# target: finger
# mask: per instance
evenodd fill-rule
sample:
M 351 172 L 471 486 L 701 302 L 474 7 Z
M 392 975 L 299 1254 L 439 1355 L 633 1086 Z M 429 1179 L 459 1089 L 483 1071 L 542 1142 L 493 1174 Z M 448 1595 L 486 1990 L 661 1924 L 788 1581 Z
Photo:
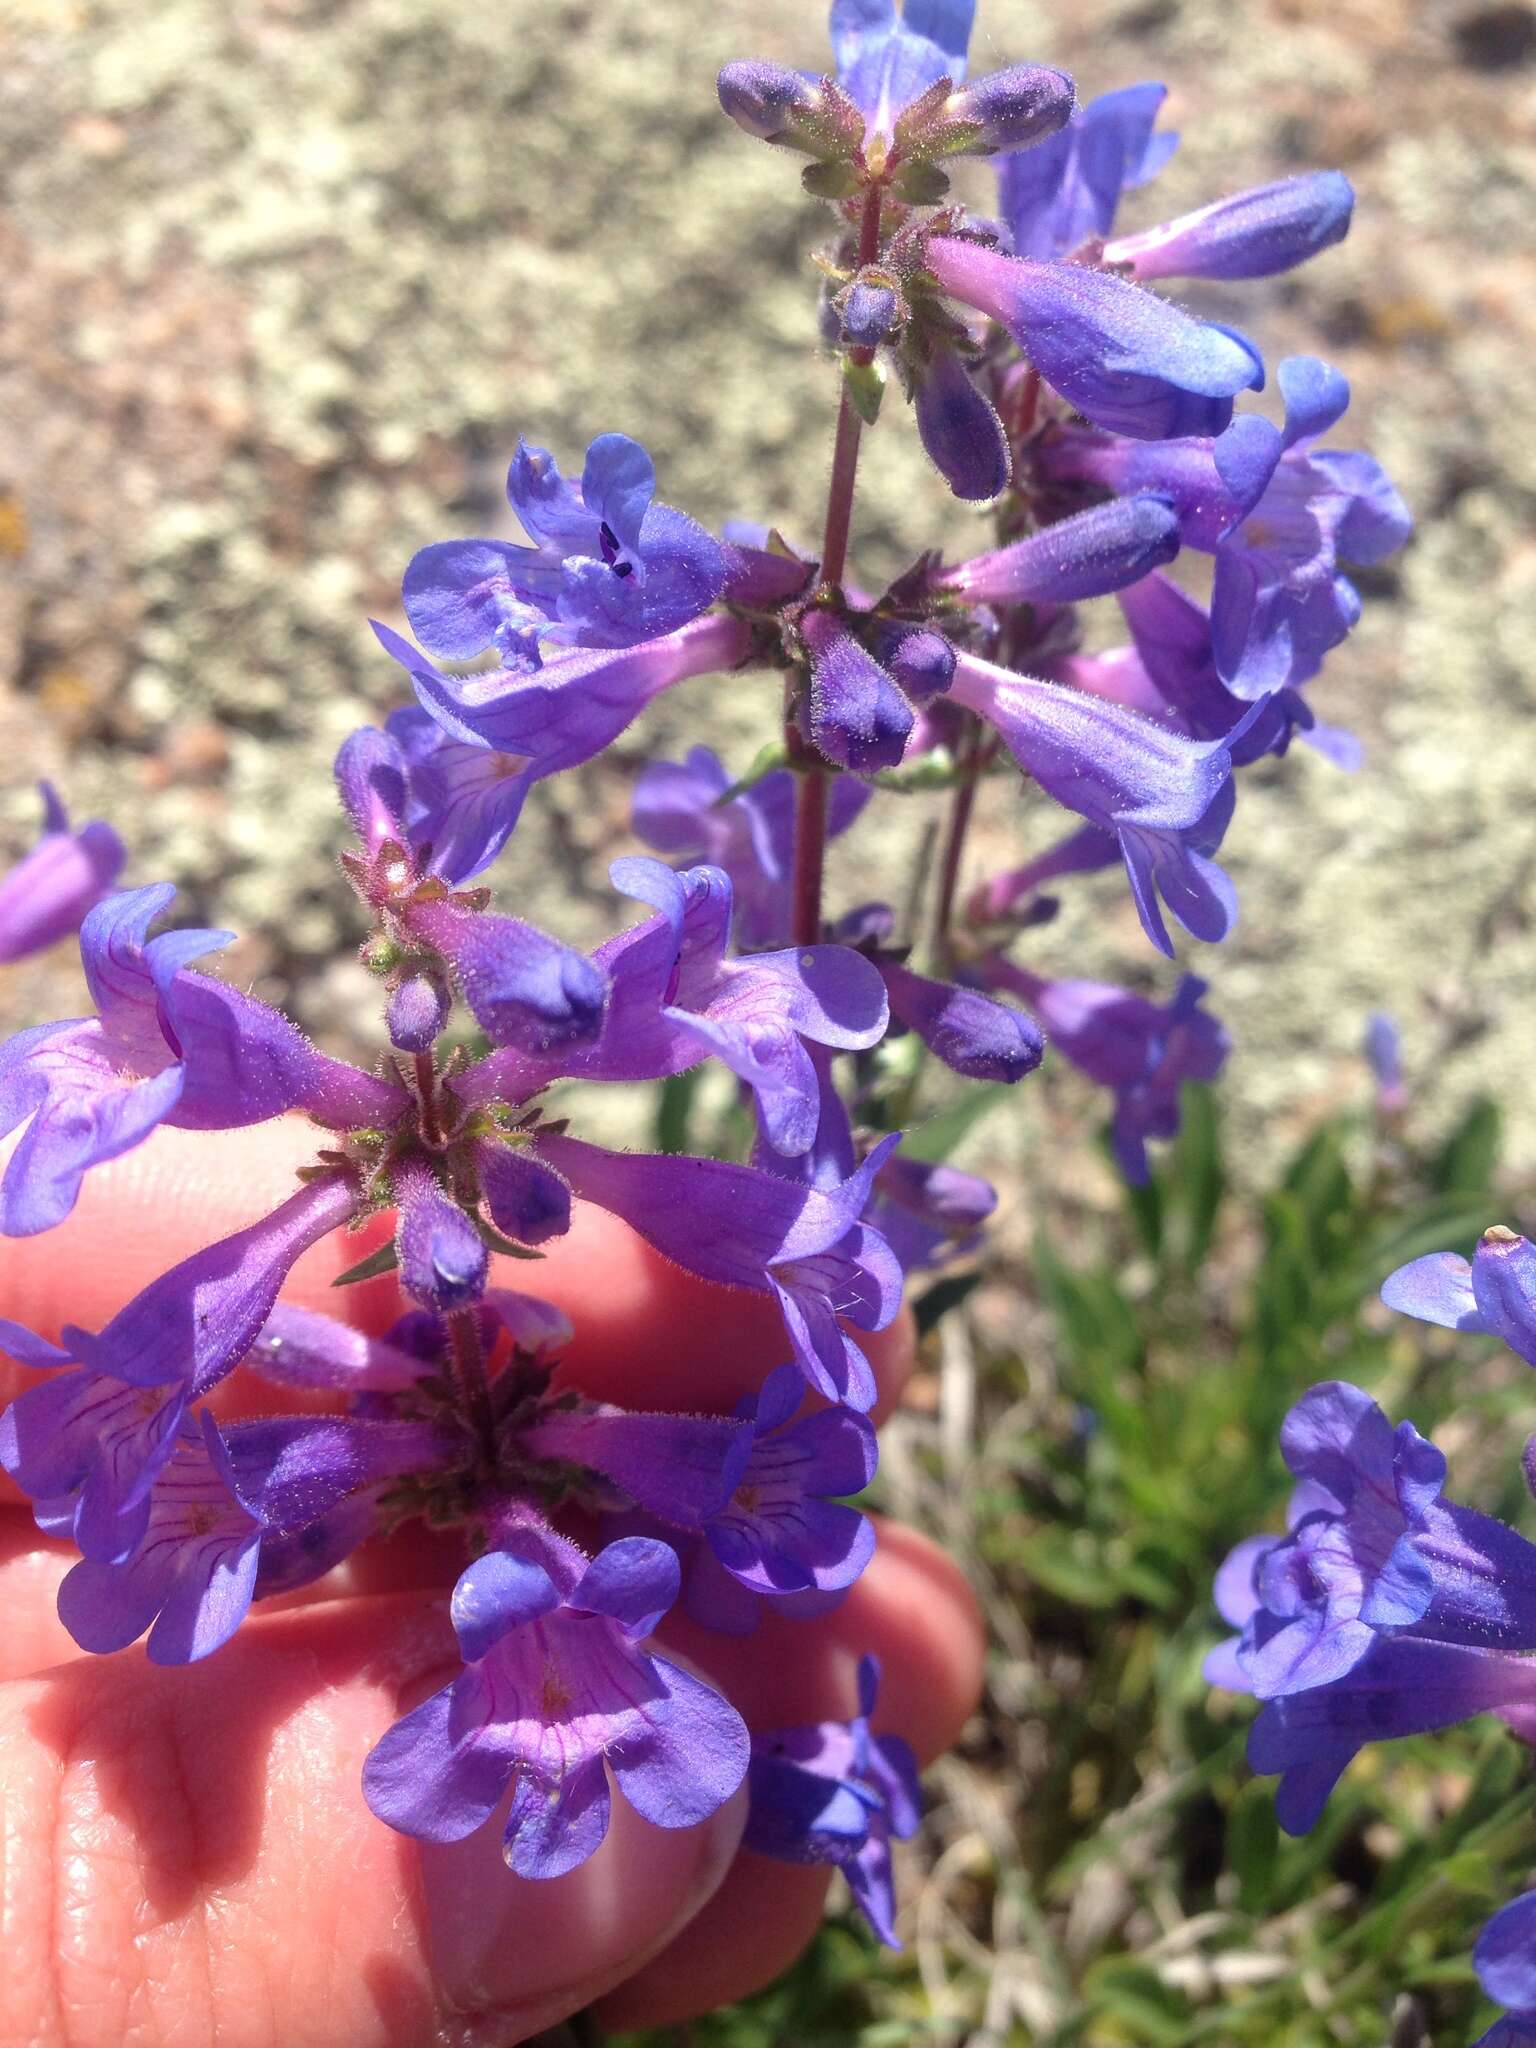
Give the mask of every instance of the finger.
M 980 1698 L 984 1667 L 984 1628 L 974 1598 L 955 1565 L 935 1546 L 911 1530 L 882 1522 L 876 1556 L 841 1608 L 817 1621 L 767 1620 L 751 1639 L 712 1638 L 685 1621 L 668 1621 L 662 1632 L 670 1646 L 684 1650 L 727 1692 L 754 1728 L 765 1729 L 854 1712 L 857 1660 L 872 1651 L 884 1667 L 875 1730 L 902 1734 L 925 1763 L 952 1744 Z M 680 2022 L 748 1996 L 779 1976 L 813 1937 L 821 1920 L 830 1872 L 784 1865 L 743 1850 L 717 1892 L 671 1944 L 599 2004 L 598 2020 L 613 2031 Z
M 397 1715 L 403 1690 L 427 1687 L 452 1643 L 441 1604 L 400 1597 L 316 1607 L 254 1623 L 212 1661 L 189 1669 L 157 1670 L 131 1651 L 0 1687 L 0 1923 L 8 1930 L 0 2048 L 117 2048 L 126 2039 L 215 2041 L 228 2048 L 502 2048 L 586 2005 L 664 1946 L 718 1885 L 740 1833 L 742 1798 L 694 1830 L 660 1831 L 616 1800 L 609 1839 L 582 1869 L 544 1884 L 515 1879 L 501 1862 L 495 1823 L 460 1845 L 419 1850 L 374 1819 L 361 1798 L 362 1758 Z
M 68 1543 L 42 1535 L 22 1507 L 0 1507 L 0 1613 L 5 1619 L 0 1631 L 0 1681 L 25 1676 L 80 1654 L 56 1613 L 55 1602 L 58 1586 L 79 1555 Z

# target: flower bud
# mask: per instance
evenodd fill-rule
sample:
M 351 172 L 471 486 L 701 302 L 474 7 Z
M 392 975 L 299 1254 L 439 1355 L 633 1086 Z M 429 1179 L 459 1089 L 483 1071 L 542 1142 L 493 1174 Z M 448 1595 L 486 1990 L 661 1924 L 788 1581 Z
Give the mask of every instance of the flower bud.
M 424 1160 L 407 1160 L 396 1169 L 394 1178 L 399 1217 L 396 1242 L 402 1282 L 411 1296 L 427 1308 L 446 1315 L 474 1304 L 484 1293 L 488 1267 L 488 1250 L 471 1220 L 443 1192 Z
M 1020 65 L 981 76 L 952 93 L 944 107 L 944 134 L 939 153 L 993 155 L 1021 150 L 1061 130 L 1071 116 L 1075 102 L 1074 84 L 1068 75 L 1045 67 Z M 955 129 L 972 131 L 970 139 L 951 134 Z
M 921 372 L 914 399 L 918 429 L 924 448 L 955 496 L 972 503 L 994 498 L 1008 486 L 1011 468 L 1007 437 L 997 413 L 950 350 L 941 348 Z
M 722 110 L 750 136 L 821 159 L 850 155 L 863 143 L 864 119 L 831 79 L 813 79 L 784 66 L 761 60 L 740 60 L 727 64 L 717 76 L 717 93 Z
M 802 622 L 800 632 L 811 654 L 811 682 L 808 712 L 809 737 L 826 759 L 858 773 L 898 764 L 914 723 L 913 714 L 890 675 L 829 611 L 812 611 Z
M 399 1050 L 414 1053 L 429 1050 L 445 1026 L 451 1006 L 451 995 L 444 977 L 434 969 L 410 974 L 391 995 L 386 1014 L 387 1029 L 392 1043 Z
M 895 281 L 884 271 L 869 269 L 859 273 L 840 297 L 841 339 L 852 346 L 873 349 L 891 338 L 902 317 L 902 303 Z
M 909 701 L 921 705 L 946 692 L 953 678 L 956 662 L 955 650 L 941 633 L 931 628 L 891 626 L 883 630 L 880 645 L 881 661 Z

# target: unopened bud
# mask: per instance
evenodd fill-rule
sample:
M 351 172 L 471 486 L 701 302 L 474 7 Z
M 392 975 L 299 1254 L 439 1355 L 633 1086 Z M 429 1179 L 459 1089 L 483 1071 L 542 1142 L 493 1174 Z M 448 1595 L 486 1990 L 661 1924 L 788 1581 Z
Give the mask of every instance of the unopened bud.
M 947 692 L 953 679 L 957 659 L 955 649 L 941 633 L 931 628 L 892 625 L 884 630 L 879 647 L 881 661 L 909 701 L 921 705 Z
M 949 97 L 943 109 L 944 127 L 935 153 L 993 155 L 1023 149 L 1060 130 L 1071 116 L 1075 102 L 1074 84 L 1066 74 L 1040 66 L 1021 65 L 986 74 L 964 85 Z
M 410 974 L 392 994 L 387 1009 L 386 1023 L 392 1044 L 399 1050 L 415 1053 L 429 1050 L 444 1028 L 451 1008 L 451 996 L 445 979 L 439 972 L 430 969 Z
M 884 271 L 868 268 L 859 272 L 839 298 L 842 339 L 851 346 L 874 349 L 891 338 L 903 316 L 902 299 L 894 278 Z
M 812 79 L 785 66 L 761 60 L 739 60 L 726 65 L 717 77 L 717 94 L 722 108 L 748 135 L 825 160 L 854 153 L 864 141 L 864 118 L 831 79 Z

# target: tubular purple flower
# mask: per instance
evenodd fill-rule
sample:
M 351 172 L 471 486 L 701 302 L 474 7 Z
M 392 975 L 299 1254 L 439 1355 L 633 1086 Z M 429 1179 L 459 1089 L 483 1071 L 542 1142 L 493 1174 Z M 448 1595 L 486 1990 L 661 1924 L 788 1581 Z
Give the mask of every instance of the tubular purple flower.
M 1497 1911 L 1480 1932 L 1473 1953 L 1473 1965 L 1486 1997 L 1510 2010 L 1478 2039 L 1472 2048 L 1536 2048 L 1536 1892 L 1526 1892 Z
M 256 999 L 187 968 L 190 961 L 229 940 L 229 934 L 199 930 L 169 932 L 147 940 L 148 927 L 175 896 L 169 884 L 109 896 L 88 913 L 81 930 L 82 963 L 98 1016 L 23 1030 L 0 1048 L 0 1136 L 30 1118 L 0 1181 L 0 1231 L 25 1236 L 49 1229 L 71 1211 L 86 1171 L 135 1147 L 161 1122 L 192 1129 L 232 1128 L 266 1120 L 288 1109 L 303 1108 L 321 1122 L 345 1128 L 392 1121 L 406 1104 L 402 1090 L 316 1052 L 285 1017 Z
M 1249 1764 L 1256 1772 L 1282 1774 L 1276 1794 L 1276 1814 L 1282 1828 L 1291 1835 L 1305 1834 L 1321 1816 L 1329 1794 L 1352 1759 L 1368 1742 L 1436 1731 L 1486 1711 L 1524 1718 L 1536 1704 L 1536 1660 L 1504 1653 L 1433 1642 L 1407 1635 L 1379 1640 L 1360 1664 L 1337 1682 L 1268 1702 L 1250 1729 L 1247 1751 Z
M 807 736 L 826 760 L 860 773 L 898 764 L 914 725 L 913 713 L 891 676 L 831 612 L 814 609 L 803 616 L 798 630 L 810 654 L 810 685 L 806 716 Z
M 1486 1229 L 1470 1262 L 1455 1253 L 1430 1253 L 1397 1269 L 1382 1286 L 1381 1299 L 1391 1309 L 1450 1329 L 1497 1336 L 1529 1364 L 1536 1366 L 1536 1244 L 1501 1225 Z
M 334 776 L 342 805 L 368 854 L 375 855 L 390 840 L 406 848 L 411 841 L 407 826 L 410 803 L 407 760 L 393 733 L 366 725 L 353 731 L 342 744 L 334 764 Z
M 87 912 L 108 892 L 126 860 L 126 850 L 117 834 L 102 820 L 92 820 L 77 829 L 70 826 L 66 809 L 53 786 L 45 781 L 39 784 L 44 808 L 43 832 L 37 844 L 0 881 L 0 964 L 8 964 L 47 947 L 78 930 Z
M 407 672 L 422 706 L 445 736 L 434 751 L 417 745 L 411 771 L 425 810 L 413 833 L 434 843 L 434 869 L 459 884 L 489 865 L 514 827 L 523 802 L 533 783 L 592 759 L 624 731 L 654 697 L 686 678 L 736 667 L 750 652 L 753 631 L 745 621 L 720 612 L 693 621 L 674 633 L 620 650 L 578 650 L 553 659 L 532 675 L 502 671 L 454 678 L 438 670 L 407 641 L 375 621 L 373 629 L 382 646 Z
M 493 645 L 512 669 L 538 669 L 546 640 L 586 648 L 624 648 L 672 632 L 708 608 L 720 595 L 726 569 L 718 544 L 690 518 L 653 502 L 654 468 L 642 445 L 620 434 L 604 434 L 590 444 L 579 490 L 563 478 L 549 453 L 520 441 L 506 479 L 509 502 L 536 545 L 531 548 L 485 539 L 441 542 L 418 551 L 406 570 L 401 596 L 411 627 L 428 651 L 452 659 L 468 660 Z
M 108 1654 L 128 1646 L 148 1629 L 147 1655 L 154 1664 L 175 1665 L 198 1661 L 224 1645 L 245 1617 L 256 1585 L 262 1524 L 241 1495 L 220 1433 L 205 1409 L 196 1422 L 183 1423 L 150 1492 L 146 1526 L 131 1556 L 118 1563 L 83 1558 L 64 1578 L 58 1592 L 58 1614 L 74 1640 L 89 1653 Z
M 848 1178 L 831 1188 L 811 1187 L 747 1166 L 701 1158 L 611 1153 L 570 1138 L 539 1133 L 535 1150 L 582 1197 L 622 1218 L 666 1258 L 703 1278 L 777 1297 L 798 1363 L 807 1380 L 828 1398 L 867 1412 L 877 1392 L 868 1360 L 839 1324 L 842 1317 L 865 1331 L 885 1328 L 900 1309 L 901 1268 L 882 1237 L 860 1221 L 872 1181 L 899 1140 L 887 1137 Z
M 938 346 L 914 373 L 913 400 L 918 431 L 924 449 L 954 495 L 964 501 L 978 503 L 992 500 L 1008 487 L 1013 471 L 1007 435 L 994 406 L 977 386 L 952 350 Z
M 900 20 L 895 0 L 833 0 L 829 25 L 839 85 L 866 118 L 866 140 L 879 136 L 891 139 L 903 110 L 945 77 L 958 84 L 963 79 L 976 0 L 905 0 Z
M 1236 917 L 1235 899 L 1226 878 L 1201 849 L 1207 820 L 1218 814 L 1231 773 L 1229 746 L 1243 736 L 1241 726 L 1224 742 L 1194 743 L 1129 710 L 998 667 L 969 654 L 960 655 L 950 696 L 995 726 L 1019 765 L 1054 798 L 1118 840 L 1144 930 L 1155 946 L 1171 957 L 1172 947 L 1156 901 L 1159 889 L 1173 914 L 1194 936 L 1210 941 L 1225 937 Z
M 503 1854 L 516 1875 L 552 1878 L 581 1865 L 604 1840 L 610 1813 L 609 1770 L 635 1811 L 658 1827 L 690 1827 L 718 1809 L 740 1784 L 747 1767 L 750 1740 L 737 1712 L 708 1686 L 640 1646 L 678 1594 L 679 1564 L 667 1545 L 633 1537 L 611 1544 L 590 1562 L 554 1532 L 514 1531 L 461 1575 L 450 1608 L 466 1667 L 457 1679 L 395 1725 L 372 1750 L 363 1769 L 364 1794 L 376 1815 L 404 1833 L 437 1842 L 458 1840 L 481 1828 L 512 1787 Z
M 1180 546 L 1179 516 L 1163 496 L 1140 492 L 1072 516 L 1008 546 L 961 563 L 941 573 L 939 587 L 973 603 L 1010 605 L 1027 602 L 1070 603 L 1115 591 L 1136 582 L 1175 556 Z
M 591 1043 L 601 1030 L 607 990 L 603 973 L 582 955 L 522 921 L 474 910 L 448 897 L 422 897 L 401 907 L 401 920 L 414 937 L 434 948 L 450 965 L 472 1013 L 494 1045 L 509 1045 L 536 1055 L 558 1047 Z
M 66 1324 L 62 1338 L 79 1364 L 144 1389 L 184 1383 L 193 1394 L 202 1394 L 241 1363 L 270 1314 L 287 1271 L 306 1249 L 353 1220 L 361 1205 L 360 1193 L 350 1177 L 340 1173 L 311 1179 L 269 1215 L 179 1262 L 138 1294 L 95 1335 Z
M 1122 192 L 1144 184 L 1162 168 L 1178 144 L 1177 134 L 1152 134 L 1166 94 L 1164 85 L 1148 82 L 1104 94 L 1077 110 L 1064 128 L 1026 152 L 1009 156 L 999 166 L 999 205 L 1016 255 L 1046 260 L 1070 254 L 1085 241 L 1110 234 Z
M 978 886 L 967 901 L 966 916 L 972 924 L 985 924 L 1015 913 L 1016 906 L 1029 903 L 1047 883 L 1064 875 L 1095 872 L 1114 866 L 1121 856 L 1115 835 L 1094 825 L 1085 825 L 1019 867 Z
M 497 1230 L 519 1243 L 535 1248 L 570 1229 L 570 1191 L 559 1177 L 510 1141 L 491 1137 L 475 1144 L 473 1155 L 487 1209 Z
M 1408 1100 L 1401 1059 L 1401 1034 L 1395 1019 L 1387 1012 L 1373 1012 L 1368 1020 L 1361 1048 L 1375 1078 L 1377 1110 L 1385 1117 L 1397 1116 L 1406 1108 Z
M 1335 170 L 1298 175 L 1235 194 L 1153 228 L 1106 243 L 1102 261 L 1111 266 L 1127 266 L 1139 281 L 1179 276 L 1241 280 L 1271 276 L 1291 269 L 1345 238 L 1351 222 L 1355 194 L 1348 178 Z
M 1001 322 L 1047 383 L 1096 424 L 1139 438 L 1156 440 L 1190 433 L 1219 433 L 1230 421 L 1234 395 L 1263 383 L 1262 363 L 1252 345 L 1226 328 L 1193 320 L 1174 307 L 1122 279 L 1075 264 L 1040 262 L 1010 257 L 976 242 L 934 235 L 927 240 L 925 263 L 943 291 Z
M 1112 1142 L 1118 1163 L 1132 1185 L 1144 1185 L 1150 1178 L 1147 1141 L 1173 1139 L 1179 1130 L 1181 1088 L 1186 1081 L 1210 1082 L 1220 1073 L 1230 1050 L 1230 1039 L 1219 1021 L 1200 1008 L 1208 984 L 1193 976 L 1184 976 L 1170 1004 L 1158 1004 L 1113 985 L 1084 980 L 1047 980 L 995 954 L 975 963 L 975 972 L 987 986 L 1007 988 L 1028 1003 L 1046 1029 L 1051 1043 L 1094 1081 L 1115 1091 Z
M 901 1738 L 873 1735 L 870 1725 L 878 1694 L 880 1666 L 867 1655 L 858 1666 L 859 1712 L 850 1722 L 828 1721 L 754 1735 L 749 1775 L 750 1807 L 743 1843 L 754 1852 L 792 1863 L 832 1864 L 842 1870 L 856 1901 L 883 1943 L 899 1948 L 894 1929 L 894 1896 L 889 1841 L 912 1836 L 920 1822 L 921 1800 L 915 1757 Z

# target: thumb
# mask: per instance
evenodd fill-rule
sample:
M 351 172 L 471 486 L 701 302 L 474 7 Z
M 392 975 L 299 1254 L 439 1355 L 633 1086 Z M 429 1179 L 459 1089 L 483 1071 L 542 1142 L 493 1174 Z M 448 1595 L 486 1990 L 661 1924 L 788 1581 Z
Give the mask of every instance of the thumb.
M 8 1933 L 0 2048 L 116 2048 L 122 2042 L 218 2041 L 223 2048 L 507 2048 L 589 2004 L 661 1950 L 711 1897 L 728 1868 L 741 1831 L 744 1795 L 692 1830 L 659 1831 L 616 1798 L 609 1838 L 585 1866 L 550 1882 L 517 1880 L 501 1862 L 495 1822 L 456 1846 L 417 1848 L 376 1821 L 361 1798 L 361 1761 L 392 1721 L 445 1674 L 452 1643 L 441 1601 L 395 1596 L 326 1605 L 252 1621 L 213 1663 L 162 1671 L 129 1652 L 0 1686 L 0 1920 Z

